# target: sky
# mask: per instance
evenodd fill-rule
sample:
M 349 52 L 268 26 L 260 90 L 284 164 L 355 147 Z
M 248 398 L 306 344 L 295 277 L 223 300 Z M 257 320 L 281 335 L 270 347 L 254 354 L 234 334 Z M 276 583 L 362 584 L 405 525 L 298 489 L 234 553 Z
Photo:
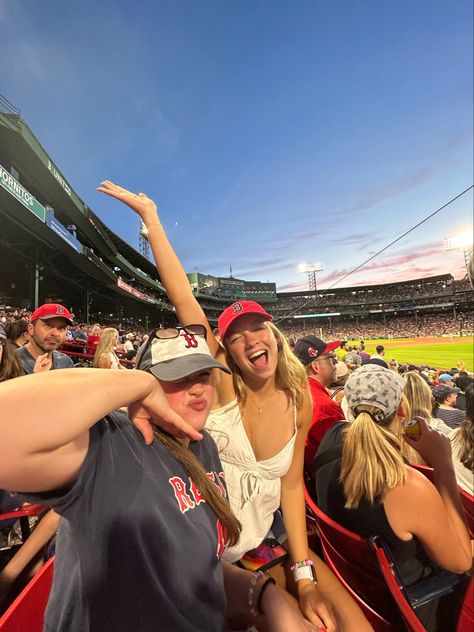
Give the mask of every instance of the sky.
M 444 251 L 443 240 L 472 227 L 473 189 L 354 274 L 341 278 L 434 211 L 473 184 L 473 12 L 471 0 L 284 0 L 107 0 L 70 3 L 59 0 L 0 0 L 0 93 L 20 109 L 25 120 L 76 192 L 112 230 L 138 249 L 138 221 L 129 209 L 95 191 L 101 180 L 109 179 L 135 192 L 144 191 L 157 202 L 162 222 L 187 272 L 228 276 L 276 283 L 280 291 L 307 289 L 307 277 L 298 270 L 298 263 L 322 262 L 325 270 L 317 275 L 320 288 L 391 282 L 451 272 L 457 279 L 465 275 L 463 253 Z

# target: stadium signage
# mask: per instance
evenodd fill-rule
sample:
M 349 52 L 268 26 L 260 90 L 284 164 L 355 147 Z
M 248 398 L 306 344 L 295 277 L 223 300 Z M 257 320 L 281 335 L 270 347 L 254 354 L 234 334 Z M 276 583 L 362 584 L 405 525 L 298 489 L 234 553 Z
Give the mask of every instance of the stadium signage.
M 46 212 L 45 208 L 37 201 L 35 197 L 26 190 L 9 172 L 0 165 L 0 182 L 4 189 L 5 189 L 14 197 L 37 217 L 42 221 L 45 222 Z
M 69 232 L 65 226 L 56 219 L 52 213 L 48 211 L 46 218 L 46 222 L 47 226 L 67 243 L 71 247 L 78 253 L 82 253 L 82 244 Z
M 119 277 L 117 281 L 118 287 L 124 290 L 137 298 L 150 303 L 155 303 L 155 299 L 148 295 L 137 290 L 125 282 Z
M 51 172 L 60 185 L 65 191 L 70 197 L 71 195 L 71 189 L 65 180 L 52 162 L 48 159 L 48 168 Z

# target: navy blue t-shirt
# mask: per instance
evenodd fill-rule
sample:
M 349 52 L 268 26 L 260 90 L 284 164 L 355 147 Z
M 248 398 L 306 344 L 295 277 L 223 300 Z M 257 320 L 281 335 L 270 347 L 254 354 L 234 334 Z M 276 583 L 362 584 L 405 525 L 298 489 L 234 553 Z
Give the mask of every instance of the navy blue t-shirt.
M 116 411 L 97 423 L 90 431 L 90 446 L 77 480 L 71 489 L 27 497 L 49 502 L 62 517 L 57 540 L 54 582 L 46 613 L 45 631 L 50 632 L 165 632 L 223 631 L 226 605 L 220 557 L 223 551 L 223 531 L 216 517 L 180 464 L 156 438 L 151 446 L 146 446 L 142 436 L 122 411 Z M 208 434 L 204 432 L 204 440 L 190 443 L 190 448 L 202 463 L 206 471 L 225 496 L 222 468 L 215 444 Z

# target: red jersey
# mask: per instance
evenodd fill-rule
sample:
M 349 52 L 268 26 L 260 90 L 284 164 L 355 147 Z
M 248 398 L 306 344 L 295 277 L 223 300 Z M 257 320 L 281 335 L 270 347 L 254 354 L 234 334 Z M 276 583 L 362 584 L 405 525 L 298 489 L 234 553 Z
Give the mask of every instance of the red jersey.
M 305 462 L 305 470 L 312 475 L 314 475 L 314 460 L 321 441 L 325 433 L 337 422 L 346 419 L 341 408 L 330 396 L 324 387 L 316 380 L 310 377 L 309 382 L 313 403 L 313 413 L 311 425 L 306 439 L 304 460 Z

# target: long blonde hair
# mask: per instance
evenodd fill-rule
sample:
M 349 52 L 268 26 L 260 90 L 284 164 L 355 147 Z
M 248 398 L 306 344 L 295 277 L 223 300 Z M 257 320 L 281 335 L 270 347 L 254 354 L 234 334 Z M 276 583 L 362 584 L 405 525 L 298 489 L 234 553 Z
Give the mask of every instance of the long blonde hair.
M 265 325 L 270 329 L 274 336 L 277 343 L 278 353 L 278 359 L 275 377 L 275 385 L 278 390 L 282 390 L 286 395 L 289 402 L 295 405 L 297 412 L 302 409 L 304 401 L 304 392 L 308 392 L 308 380 L 305 369 L 292 352 L 286 339 L 277 327 L 269 321 L 265 321 Z M 226 354 L 226 360 L 229 367 L 232 371 L 233 384 L 239 406 L 244 408 L 247 398 L 247 391 L 242 372 L 233 359 L 224 341 L 224 346 Z
M 208 476 L 202 464 L 194 454 L 186 445 L 157 426 L 153 426 L 155 434 L 161 442 L 175 459 L 182 465 L 187 474 L 196 485 L 199 491 L 221 522 L 225 530 L 227 543 L 231 546 L 235 545 L 238 541 L 241 530 L 241 524 L 232 511 L 227 499 L 223 497 L 217 486 Z
M 100 357 L 103 355 L 108 355 L 111 353 L 115 356 L 120 367 L 120 362 L 118 357 L 115 353 L 114 349 L 117 343 L 118 339 L 118 331 L 114 328 L 111 327 L 103 329 L 98 342 L 93 361 L 93 367 L 97 368 L 99 364 Z
M 375 416 L 380 414 L 380 409 L 374 406 L 365 404 L 357 406 L 354 412 L 357 416 L 353 422 L 344 430 L 344 440 L 341 463 L 341 471 L 340 478 L 343 484 L 346 501 L 345 507 L 349 509 L 358 507 L 363 498 L 371 503 L 383 500 L 386 495 L 393 487 L 405 483 L 406 477 L 406 468 L 402 456 L 400 439 L 388 428 L 397 416 L 396 412 L 389 417 L 375 421 Z
M 431 390 L 426 382 L 417 372 L 409 371 L 403 375 L 405 382 L 404 393 L 410 405 L 412 416 L 422 416 L 428 423 L 430 419 L 432 411 L 433 401 Z

